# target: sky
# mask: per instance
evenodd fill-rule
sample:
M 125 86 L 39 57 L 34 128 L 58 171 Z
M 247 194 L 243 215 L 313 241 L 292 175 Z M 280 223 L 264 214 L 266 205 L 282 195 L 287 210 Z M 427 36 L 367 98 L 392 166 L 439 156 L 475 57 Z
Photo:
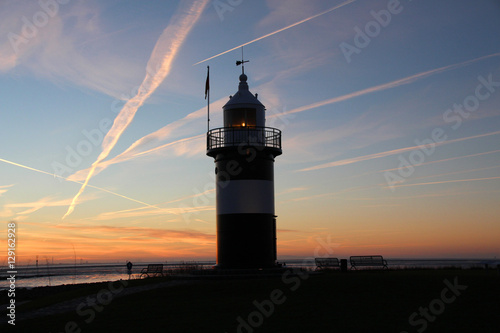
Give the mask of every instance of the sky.
M 221 108 L 237 90 L 241 68 L 234 65 L 243 50 L 250 89 L 266 107 L 266 126 L 281 129 L 283 154 L 275 160 L 275 195 L 278 236 L 278 259 L 379 254 L 389 258 L 499 258 L 500 252 L 500 2 L 495 0 L 383 1 L 255 0 L 130 1 L 62 0 L 21 1 L 0 1 L 0 218 L 3 222 L 1 244 L 7 242 L 7 222 L 16 222 L 16 259 L 23 264 L 35 263 L 36 257 L 58 263 L 80 260 L 92 262 L 127 261 L 215 260 L 216 244 L 214 161 L 206 155 L 207 107 L 204 92 L 208 65 L 210 70 L 210 129 L 222 127 Z M 0 255 L 2 266 L 7 261 L 7 253 Z

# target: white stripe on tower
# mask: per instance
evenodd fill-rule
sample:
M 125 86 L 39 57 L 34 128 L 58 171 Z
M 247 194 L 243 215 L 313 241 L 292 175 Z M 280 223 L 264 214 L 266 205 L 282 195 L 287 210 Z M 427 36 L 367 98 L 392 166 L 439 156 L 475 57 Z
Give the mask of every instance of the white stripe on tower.
M 219 182 L 216 192 L 216 210 L 218 215 L 227 214 L 250 214 L 254 213 L 261 214 L 274 214 L 274 185 L 273 181 L 265 180 L 232 180 L 225 182 Z

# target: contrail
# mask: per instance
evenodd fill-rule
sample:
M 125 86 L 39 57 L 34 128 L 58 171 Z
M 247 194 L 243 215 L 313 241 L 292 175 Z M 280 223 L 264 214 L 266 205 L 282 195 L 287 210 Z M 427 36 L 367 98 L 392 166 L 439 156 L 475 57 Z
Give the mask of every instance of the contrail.
M 439 160 L 435 161 L 426 162 L 419 165 L 422 166 L 436 163 L 440 163 L 454 160 L 459 159 L 473 157 L 479 156 L 496 153 L 500 152 L 500 150 L 495 150 L 493 151 L 485 152 L 467 155 L 454 157 Z M 391 169 L 382 170 L 378 171 L 372 173 L 378 173 L 392 171 L 398 170 L 400 168 L 393 168 Z
M 401 85 L 408 84 L 420 79 L 449 70 L 450 70 L 492 57 L 499 56 L 500 52 L 459 63 L 450 65 L 443 67 L 420 73 L 401 79 L 341 96 L 307 105 L 285 112 L 268 116 L 268 119 L 282 116 L 286 114 L 291 114 L 310 110 L 318 107 L 343 101 L 363 95 L 396 87 Z M 133 153 L 133 150 L 151 140 L 165 137 L 170 134 L 173 130 L 178 129 L 188 121 L 205 115 L 206 109 L 201 109 L 187 115 L 182 119 L 167 125 L 161 129 L 147 135 L 133 143 L 127 150 L 110 160 L 100 164 L 98 169 L 94 172 L 100 172 L 112 164 L 123 162 L 130 159 L 162 149 L 175 144 L 181 143 L 188 140 L 199 139 L 198 135 L 168 143 L 163 145 L 143 152 Z M 69 177 L 83 178 L 87 170 L 81 170 Z
M 206 109 L 205 107 L 188 114 L 182 118 L 172 122 L 157 130 L 138 139 L 124 151 L 118 155 L 99 164 L 94 173 L 94 176 L 108 167 L 114 164 L 124 162 L 156 151 L 201 138 L 206 134 L 197 135 L 181 139 L 167 143 L 155 148 L 147 148 L 146 145 L 159 141 L 165 140 L 170 137 L 174 136 L 175 131 L 180 130 L 190 122 L 191 122 L 206 116 Z M 89 169 L 82 169 L 69 176 L 70 179 L 81 180 L 85 179 Z M 210 104 L 213 105 L 222 105 L 226 102 L 224 97 Z M 139 151 L 143 149 L 148 151 Z M 220 112 L 216 110 L 215 113 Z M 192 125 L 190 129 L 194 128 Z
M 200 139 L 205 137 L 207 135 L 204 133 L 202 134 L 185 138 L 172 142 L 167 143 L 157 147 L 147 150 L 148 151 L 139 152 L 133 155 L 133 157 L 136 157 L 144 155 L 150 154 L 156 151 L 161 150 L 167 147 L 181 143 L 188 142 L 194 140 Z
M 184 143 L 200 139 L 206 136 L 206 134 L 201 134 L 199 135 L 193 136 L 181 139 L 164 144 L 160 146 L 143 151 L 134 153 L 132 150 L 132 146 L 122 153 L 113 158 L 103 162 L 99 164 L 94 173 L 96 174 L 103 171 L 108 167 L 114 164 L 120 163 L 136 158 L 146 155 L 151 154 L 158 151 Z M 69 176 L 68 179 L 72 180 L 85 179 L 85 175 L 88 169 L 83 169 Z M 148 135 L 138 140 L 145 141 L 148 137 Z M 133 146 L 137 144 L 134 143 Z
M 309 171 L 332 167 L 340 166 L 373 159 L 389 156 L 406 152 L 419 149 L 422 149 L 422 147 L 428 148 L 467 140 L 500 134 L 500 131 L 493 132 L 477 135 L 468 137 L 455 139 L 418 146 L 414 146 L 397 149 L 378 153 L 337 161 L 326 163 L 319 165 L 299 170 L 297 171 Z
M 475 172 L 479 171 L 490 170 L 500 168 L 500 165 L 495 165 L 493 166 L 464 170 L 457 171 L 444 173 L 431 175 L 414 178 L 413 179 L 414 181 L 419 180 L 431 178 L 448 176 L 451 175 L 455 175 L 459 174 Z M 386 187 L 388 185 L 385 183 L 381 183 L 380 186 Z
M 463 182 L 480 181 L 491 180 L 500 179 L 500 177 L 488 177 L 486 178 L 464 179 L 458 180 L 439 181 L 433 182 L 421 183 L 398 185 L 392 186 L 395 187 L 400 187 L 417 186 L 430 185 L 439 184 L 450 183 Z M 389 186 L 385 187 L 389 189 Z
M 493 151 L 485 152 L 467 155 L 448 158 L 434 161 L 425 162 L 419 165 L 419 166 L 423 166 L 432 164 L 445 162 L 454 160 L 459 159 L 473 157 L 485 155 L 489 154 L 498 153 L 500 152 L 500 150 L 495 150 Z M 355 178 L 372 174 L 385 172 L 394 171 L 398 170 L 400 168 L 390 168 L 392 169 L 387 169 L 369 172 L 360 174 L 352 177 Z M 432 176 L 426 176 L 429 177 L 434 177 L 438 175 L 434 175 Z M 419 179 L 421 178 L 417 178 L 415 179 Z
M 389 89 L 412 83 L 418 80 L 423 79 L 436 74 L 455 69 L 480 61 L 484 60 L 488 58 L 500 56 L 500 52 L 480 57 L 463 62 L 454 64 L 423 72 L 401 79 L 390 82 L 361 90 L 340 96 L 314 103 L 281 113 L 273 115 L 267 118 L 279 117 L 287 114 L 291 114 L 305 111 L 331 104 L 347 100 L 364 95 Z
M 80 189 L 73 199 L 66 213 L 62 218 L 63 219 L 72 213 L 79 197 L 83 192 L 98 165 L 107 157 L 125 130 L 132 121 L 138 109 L 158 87 L 168 75 L 173 61 L 188 34 L 194 25 L 198 20 L 209 0 L 201 0 L 196 2 L 186 9 L 187 1 L 184 1 L 170 23 L 158 39 L 147 66 L 148 70 L 144 79 L 138 90 L 137 94 L 129 100 L 127 102 L 115 119 L 112 127 L 106 135 L 102 144 L 102 151 L 91 167 L 85 181 Z
M 85 183 L 78 181 L 72 180 L 64 177 L 31 167 L 14 162 L 3 159 L 0 158 L 0 161 L 9 164 L 23 168 L 29 170 L 44 174 L 58 178 L 75 183 L 82 184 L 82 185 Z M 149 207 L 158 209 L 162 209 L 162 208 L 137 200 L 126 196 L 106 189 L 91 185 L 88 185 L 89 187 L 94 188 L 101 191 L 126 199 Z
M 242 44 L 223 52 L 193 64 L 193 66 L 197 65 L 225 54 L 242 47 L 253 43 L 271 36 L 301 24 L 318 17 L 337 9 L 356 1 L 357 0 L 349 0 L 320 13 L 307 18 L 297 22 L 275 31 L 255 39 L 246 43 Z

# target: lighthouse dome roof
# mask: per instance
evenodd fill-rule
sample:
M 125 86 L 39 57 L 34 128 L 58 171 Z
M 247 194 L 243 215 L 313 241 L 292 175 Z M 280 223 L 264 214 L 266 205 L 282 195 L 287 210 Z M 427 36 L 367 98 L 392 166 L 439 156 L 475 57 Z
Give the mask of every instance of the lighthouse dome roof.
M 264 107 L 264 105 L 257 99 L 257 95 L 253 95 L 249 90 L 247 79 L 247 75 L 241 74 L 239 78 L 240 80 L 238 90 L 234 95 L 230 97 L 229 101 L 223 106 L 223 109 L 228 109 L 244 107 Z

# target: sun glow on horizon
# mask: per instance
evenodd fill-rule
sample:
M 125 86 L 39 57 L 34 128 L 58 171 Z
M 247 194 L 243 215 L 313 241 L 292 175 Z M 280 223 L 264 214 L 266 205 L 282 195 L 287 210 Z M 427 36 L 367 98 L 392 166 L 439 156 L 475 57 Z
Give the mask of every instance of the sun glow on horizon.
M 283 153 L 274 163 L 274 186 L 278 260 L 327 256 L 346 258 L 352 255 L 379 254 L 385 257 L 426 258 L 500 258 L 499 190 L 500 178 L 500 53 L 493 37 L 500 35 L 500 7 L 493 1 L 442 0 L 445 3 L 406 1 L 389 11 L 387 1 L 232 1 L 142 1 L 126 2 L 80 1 L 61 4 L 51 16 L 39 2 L 9 1 L 0 16 L 0 91 L 0 140 L 3 144 L 0 159 L 0 220 L 18 225 L 20 265 L 33 264 L 38 256 L 40 261 L 58 263 L 135 261 L 216 260 L 216 170 L 213 159 L 206 155 L 207 130 L 224 126 L 223 107 L 238 89 L 242 45 L 249 89 L 265 106 L 265 126 L 280 129 Z M 204 99 L 208 70 L 202 64 L 210 66 L 210 99 Z M 47 15 L 47 22 L 33 21 Z M 238 124 L 248 128 L 248 119 Z

